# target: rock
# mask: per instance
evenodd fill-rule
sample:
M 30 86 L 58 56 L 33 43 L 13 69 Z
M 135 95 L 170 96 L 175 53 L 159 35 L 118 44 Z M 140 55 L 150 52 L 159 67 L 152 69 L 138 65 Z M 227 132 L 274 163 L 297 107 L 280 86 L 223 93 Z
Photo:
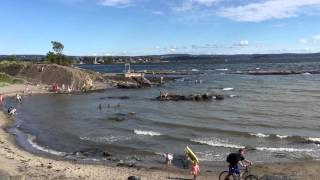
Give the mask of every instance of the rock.
M 136 115 L 136 112 L 129 112 L 128 115 L 132 116 Z
M 88 91 L 92 89 L 93 87 L 93 83 L 92 79 L 88 76 L 86 76 L 84 83 L 82 87 L 83 92 L 84 91 Z
M 120 122 L 124 121 L 127 119 L 124 117 L 111 117 L 109 118 L 108 119 L 108 120 Z
M 106 151 L 105 151 L 101 154 L 105 157 L 109 157 L 113 155 L 112 154 Z
M 119 99 L 124 100 L 125 99 L 129 99 L 129 97 L 127 96 L 109 96 L 108 99 Z
M 136 164 L 133 162 L 125 162 L 122 160 L 120 160 L 118 164 L 117 162 L 117 166 L 120 167 L 132 167 L 130 168 L 135 167 L 136 167 Z
M 130 176 L 129 175 L 128 180 L 141 180 L 141 178 L 139 177 L 134 176 Z
M 127 89 L 134 89 L 141 88 L 138 84 L 138 83 L 131 82 L 125 81 L 127 82 L 118 82 L 117 85 L 118 88 Z
M 156 98 L 157 100 L 164 101 L 209 101 L 213 99 L 213 98 L 217 100 L 222 100 L 225 98 L 221 95 L 218 95 L 214 96 L 207 93 L 203 94 L 193 94 L 188 96 L 184 95 L 179 95 L 166 93 L 162 93 L 161 95 Z
M 222 95 L 216 95 L 215 98 L 217 100 L 224 100 L 224 96 Z

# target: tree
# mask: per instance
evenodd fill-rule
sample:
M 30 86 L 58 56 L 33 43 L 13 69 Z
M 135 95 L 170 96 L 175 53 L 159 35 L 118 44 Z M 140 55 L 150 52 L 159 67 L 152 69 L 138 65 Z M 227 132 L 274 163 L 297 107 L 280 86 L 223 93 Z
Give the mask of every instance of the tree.
M 61 43 L 57 41 L 51 41 L 52 47 L 52 48 L 55 52 L 57 54 L 62 54 L 64 47 L 65 46 Z
M 51 41 L 52 47 L 52 48 L 54 52 L 49 51 L 46 56 L 48 61 L 52 63 L 61 65 L 66 66 L 70 66 L 72 62 L 68 57 L 63 54 L 64 45 L 62 43 L 55 41 Z

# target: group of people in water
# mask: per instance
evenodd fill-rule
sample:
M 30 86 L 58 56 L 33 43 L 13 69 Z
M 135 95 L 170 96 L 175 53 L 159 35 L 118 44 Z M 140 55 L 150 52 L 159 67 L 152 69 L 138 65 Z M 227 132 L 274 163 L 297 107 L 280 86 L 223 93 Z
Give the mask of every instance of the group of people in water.
M 10 106 L 7 110 L 7 112 L 9 115 L 13 115 L 15 114 L 17 110 L 14 106 Z M 23 99 L 21 95 L 17 93 L 15 97 L 16 97 L 16 102 L 18 103 L 22 103 Z M 0 103 L 2 104 L 4 100 L 4 98 L 2 94 L 0 94 Z M 31 95 L 30 91 L 31 92 L 27 87 L 25 91 L 23 91 L 23 94 L 30 93 Z
M 252 165 L 253 163 L 245 158 L 245 153 L 246 153 L 245 149 L 239 149 L 237 152 L 231 153 L 227 156 L 226 161 L 229 165 L 228 164 L 229 171 L 231 174 L 235 174 L 239 176 L 240 177 L 241 172 L 240 170 L 240 166 L 244 167 Z M 191 173 L 193 176 L 193 180 L 196 180 L 198 175 L 200 174 L 200 166 L 198 161 L 193 160 L 186 154 L 187 159 L 192 163 L 191 172 Z M 172 162 L 174 158 L 174 155 L 169 153 L 165 153 L 165 159 L 166 167 L 167 169 L 171 167 L 172 166 Z

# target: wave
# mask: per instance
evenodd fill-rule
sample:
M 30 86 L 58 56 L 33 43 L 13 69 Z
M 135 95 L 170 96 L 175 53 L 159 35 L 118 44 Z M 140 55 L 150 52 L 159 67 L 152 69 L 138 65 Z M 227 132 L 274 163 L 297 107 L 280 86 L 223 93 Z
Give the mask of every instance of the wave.
M 219 147 L 234 148 L 238 149 L 243 148 L 245 148 L 245 146 L 238 145 L 234 144 L 231 144 L 225 141 L 221 140 L 217 138 L 211 138 L 207 139 L 192 139 L 191 141 L 202 144 L 204 144 L 215 147 Z
M 36 137 L 28 134 L 27 137 L 27 141 L 33 148 L 38 150 L 44 152 L 55 155 L 60 156 L 64 156 L 68 154 L 64 152 L 62 152 L 57 151 L 50 149 L 46 148 L 37 144 L 35 141 L 36 141 Z
M 220 147 L 231 148 L 235 149 L 246 148 L 245 146 L 234 144 L 232 144 L 226 141 L 216 138 L 209 138 L 205 139 L 193 139 L 194 142 L 211 146 L 216 147 Z M 256 150 L 262 151 L 279 152 L 312 152 L 315 150 L 311 149 L 301 149 L 295 148 L 281 147 L 277 148 L 271 147 L 256 147 L 251 149 Z
M 283 148 L 279 147 L 281 148 L 264 147 L 256 147 L 255 149 L 262 151 L 266 151 L 279 152 L 312 152 L 315 150 L 309 149 L 303 149 L 291 148 L 287 148 L 281 147 Z
M 101 143 L 102 142 L 107 142 L 111 143 L 120 141 L 129 140 L 130 138 L 131 137 L 119 136 L 105 136 L 103 137 L 80 137 L 81 140 L 90 141 Z
M 230 69 L 226 68 L 221 68 L 223 69 L 215 69 L 218 71 L 228 71 Z
M 276 137 L 281 139 L 288 138 L 288 136 L 286 135 L 278 135 L 277 133 Z
M 270 137 L 270 135 L 261 133 L 249 133 L 250 135 L 255 136 L 261 138 L 265 138 Z
M 311 73 L 307 72 L 303 73 L 301 74 L 303 75 L 311 75 Z
M 221 89 L 224 91 L 230 91 L 234 90 L 234 88 L 228 87 L 226 88 Z
M 304 139 L 308 140 L 306 141 L 313 143 L 320 144 L 320 138 L 309 137 Z
M 161 136 L 162 134 L 158 132 L 150 131 L 136 130 L 134 130 L 134 133 L 138 135 L 142 135 L 155 136 Z

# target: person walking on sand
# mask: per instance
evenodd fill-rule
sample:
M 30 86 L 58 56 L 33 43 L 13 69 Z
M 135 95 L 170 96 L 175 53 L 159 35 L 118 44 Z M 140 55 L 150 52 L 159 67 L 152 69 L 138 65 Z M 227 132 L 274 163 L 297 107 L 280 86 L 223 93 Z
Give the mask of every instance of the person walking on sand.
M 200 171 L 200 169 L 199 164 L 195 161 L 193 161 L 191 173 L 193 174 L 193 180 L 196 180 L 198 175 L 199 175 Z

